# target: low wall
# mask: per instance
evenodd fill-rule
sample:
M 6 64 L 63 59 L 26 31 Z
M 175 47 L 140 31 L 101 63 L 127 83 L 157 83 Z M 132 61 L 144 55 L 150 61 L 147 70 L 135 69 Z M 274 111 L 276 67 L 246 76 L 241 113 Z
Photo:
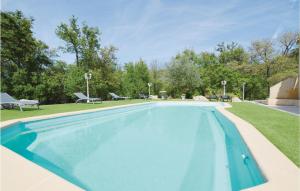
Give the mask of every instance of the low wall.
M 278 83 L 271 87 L 270 88 L 270 93 L 269 98 L 274 99 L 298 99 L 299 101 L 299 77 L 294 77 L 296 78 L 288 78 Z
M 270 88 L 270 94 L 268 99 L 267 102 L 268 105 L 275 105 L 294 106 L 299 106 L 299 77 L 294 77 L 296 78 L 288 78 L 278 83 L 271 87 Z

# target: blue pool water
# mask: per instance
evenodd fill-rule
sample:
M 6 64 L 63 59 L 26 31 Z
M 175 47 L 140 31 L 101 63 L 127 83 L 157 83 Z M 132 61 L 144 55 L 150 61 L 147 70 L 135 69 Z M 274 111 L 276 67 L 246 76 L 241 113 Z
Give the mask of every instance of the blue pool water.
M 102 111 L 30 122 L 19 123 L 1 130 L 1 140 L 2 145 L 79 186 L 87 190 L 122 191 L 207 191 L 214 190 L 218 191 L 237 190 L 254 186 L 265 182 L 265 180 L 246 146 L 232 122 L 217 111 L 214 107 L 179 104 L 150 103 L 149 104 Z

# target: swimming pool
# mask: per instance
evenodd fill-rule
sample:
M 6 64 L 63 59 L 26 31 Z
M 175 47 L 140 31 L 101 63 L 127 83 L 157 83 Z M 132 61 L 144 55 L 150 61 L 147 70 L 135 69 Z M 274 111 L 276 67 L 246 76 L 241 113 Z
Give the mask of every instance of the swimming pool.
M 162 103 L 151 103 L 137 106 L 131 106 L 57 118 L 20 123 L 1 129 L 1 144 L 6 147 L 86 190 L 102 190 L 109 191 L 113 190 L 136 191 L 142 190 L 161 191 L 176 190 L 185 191 L 202 190 L 206 191 L 215 190 L 239 190 L 266 182 L 256 163 L 239 134 L 233 123 L 216 110 L 212 105 L 200 106 L 196 104 Z

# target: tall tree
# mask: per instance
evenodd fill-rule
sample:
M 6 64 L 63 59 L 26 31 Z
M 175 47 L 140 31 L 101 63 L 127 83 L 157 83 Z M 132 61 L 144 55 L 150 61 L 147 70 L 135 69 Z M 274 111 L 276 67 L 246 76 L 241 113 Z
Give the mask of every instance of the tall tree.
M 81 51 L 82 57 L 82 61 L 81 61 L 83 66 L 86 70 L 97 67 L 98 62 L 99 64 L 99 59 L 98 53 L 100 50 L 100 37 L 99 39 L 100 34 L 99 29 L 95 27 L 90 27 L 86 24 L 84 22 L 81 31 L 82 29 L 82 35 L 80 39 Z
M 163 84 L 162 78 L 163 72 L 159 67 L 158 61 L 157 60 L 153 61 L 150 65 L 150 80 L 152 84 L 152 91 L 153 89 L 152 93 L 156 95 L 158 95 L 161 88 L 162 88 Z
M 121 82 L 120 81 L 120 70 L 118 70 L 117 65 L 117 60 L 116 53 L 117 49 L 113 46 L 110 46 L 106 47 L 100 48 L 100 56 L 98 64 L 96 69 L 100 75 L 100 79 L 98 80 L 101 80 L 102 87 L 98 89 L 99 94 L 103 97 L 106 98 L 107 94 L 111 91 L 115 91 L 119 92 Z
M 81 45 L 81 32 L 78 23 L 77 24 L 78 20 L 75 16 L 72 16 L 69 21 L 69 25 L 65 23 L 62 23 L 57 27 L 56 32 L 57 36 L 66 42 L 66 47 L 62 49 L 67 52 L 74 53 L 75 53 L 76 59 L 76 63 L 78 67 L 80 65 L 79 60 Z
M 293 49 L 296 44 L 299 37 L 299 34 L 296 32 L 286 32 L 284 33 L 280 36 L 278 42 L 279 40 L 280 45 L 282 48 L 282 55 L 288 55 L 292 49 Z
M 274 47 L 272 41 L 268 39 L 263 39 L 265 40 L 258 40 L 254 41 L 251 43 L 250 52 L 252 61 L 260 63 L 264 62 L 265 63 L 269 61 L 273 58 L 274 54 Z
M 33 37 L 32 26 L 33 18 L 27 18 L 19 11 L 14 12 L 1 12 L 1 79 L 1 91 L 5 91 L 14 95 L 17 97 L 30 98 L 36 98 L 36 92 L 35 88 L 38 83 L 40 83 L 40 73 L 47 67 L 52 66 L 52 61 L 50 58 L 50 51 L 47 45 Z
M 248 55 L 242 46 L 238 45 L 238 43 L 233 42 L 230 44 L 226 44 L 228 45 L 223 44 L 219 45 L 220 46 L 216 49 L 220 52 L 219 58 L 219 62 L 223 64 L 235 64 L 239 65 L 244 64 L 248 62 Z
M 272 41 L 267 39 L 263 39 L 265 40 L 259 40 L 252 42 L 250 49 L 251 58 L 252 62 L 260 63 L 264 64 L 265 68 L 265 70 L 264 74 L 266 77 L 267 78 L 271 76 L 271 60 L 273 59 L 274 55 L 274 47 Z
M 66 82 L 65 84 L 66 73 L 68 68 L 67 64 L 62 61 L 56 61 L 53 66 L 47 68 L 44 72 L 40 74 L 40 78 L 41 78 L 40 82 L 36 87 L 36 93 L 37 97 L 41 102 L 49 104 L 58 103 L 64 103 L 68 101 L 72 101 L 70 96 L 68 96 L 65 87 Z
M 192 95 L 197 89 L 200 85 L 200 76 L 198 70 L 197 64 L 194 62 L 198 60 L 198 58 L 194 58 L 194 54 L 190 54 L 190 51 L 185 51 L 181 54 L 179 54 L 174 58 L 173 58 L 167 67 L 167 78 L 169 82 L 169 86 L 170 92 L 173 96 L 178 96 L 183 93 L 187 95 L 187 97 L 191 97 Z
M 202 52 L 201 54 L 200 52 L 199 61 L 199 66 L 204 66 L 205 68 L 205 66 L 219 63 L 218 57 L 213 53 L 206 52 Z
M 140 93 L 141 94 L 147 94 L 148 87 L 147 84 L 149 81 L 149 72 L 148 68 L 146 64 L 143 60 L 139 60 L 138 62 L 134 63 L 129 63 L 125 64 L 125 68 L 123 80 L 123 86 L 124 92 L 128 95 L 132 97 L 138 98 Z
M 238 47 L 239 46 L 238 43 L 234 42 L 229 43 L 231 44 L 226 44 L 223 42 L 218 44 L 217 43 L 217 47 L 216 50 L 221 53 L 225 51 L 231 51 Z

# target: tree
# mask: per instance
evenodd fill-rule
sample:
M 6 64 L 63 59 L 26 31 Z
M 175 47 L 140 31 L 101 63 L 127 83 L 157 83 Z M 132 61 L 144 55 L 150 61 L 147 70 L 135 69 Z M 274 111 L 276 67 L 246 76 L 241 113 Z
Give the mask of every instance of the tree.
M 1 91 L 7 92 L 19 98 L 36 98 L 36 87 L 40 82 L 40 75 L 47 67 L 51 67 L 53 63 L 51 59 L 51 51 L 49 50 L 47 45 L 33 37 L 32 28 L 33 19 L 26 18 L 19 10 L 15 12 L 1 12 L 1 77 Z
M 267 78 L 271 76 L 271 60 L 273 59 L 274 55 L 274 49 L 272 41 L 270 40 L 265 39 L 265 40 L 256 41 L 252 42 L 250 49 L 251 58 L 252 62 L 257 63 L 262 63 L 265 69 L 263 70 L 265 70 L 264 74 L 266 77 Z
M 80 91 L 86 93 L 86 82 L 83 74 L 90 71 L 92 75 L 90 82 L 90 95 L 106 99 L 109 91 L 137 98 L 141 93 L 148 94 L 148 81 L 153 83 L 151 90 L 157 95 L 163 88 L 175 98 L 184 93 L 189 98 L 198 93 L 203 95 L 212 94 L 222 94 L 221 80 L 227 80 L 226 88 L 228 93 L 241 96 L 242 83 L 246 82 L 246 99 L 265 99 L 268 95 L 269 86 L 287 78 L 297 76 L 299 69 L 299 33 L 291 32 L 285 32 L 278 39 L 281 48 L 274 46 L 272 41 L 267 39 L 253 41 L 248 52 L 237 43 L 233 42 L 229 44 L 221 43 L 217 45 L 216 52 L 202 52 L 198 53 L 193 50 L 187 49 L 172 58 L 167 66 L 160 66 L 156 60 L 148 66 L 142 59 L 136 62 L 126 63 L 124 69 L 119 66 L 116 54 L 117 48 L 113 46 L 102 47 L 100 43 L 100 30 L 96 27 L 91 27 L 84 23 L 79 26 L 77 18 L 73 16 L 68 23 L 61 23 L 56 30 L 57 36 L 66 42 L 64 51 L 76 54 L 76 64 L 68 64 L 61 61 L 57 61 L 53 59 L 55 52 L 49 49 L 47 45 L 33 36 L 32 29 L 33 19 L 25 17 L 20 11 L 14 12 L 1 12 L 1 91 L 6 92 L 17 98 L 39 99 L 43 103 L 62 103 L 74 101 L 73 93 Z
M 75 53 L 77 66 L 83 67 L 87 71 L 91 69 L 99 67 L 99 62 L 100 42 L 100 30 L 96 27 L 90 27 L 84 22 L 81 27 L 78 24 L 78 20 L 76 17 L 72 16 L 69 21 L 69 25 L 65 23 L 60 24 L 56 30 L 57 36 L 66 42 L 66 46 L 62 49 L 67 52 Z
M 278 42 L 279 40 L 280 45 L 282 48 L 282 55 L 288 55 L 293 48 L 296 44 L 298 37 L 299 39 L 299 34 L 295 32 L 286 32 L 284 33 L 280 36 Z
M 226 44 L 223 42 L 218 44 L 217 43 L 217 47 L 216 50 L 221 53 L 225 51 L 231 51 L 237 48 L 238 47 L 238 43 L 232 42 L 230 44 Z
M 32 54 L 35 48 L 35 40 L 32 35 L 32 31 L 31 31 L 33 19 L 26 18 L 20 10 L 15 12 L 1 12 L 1 61 L 2 67 L 9 64 L 13 68 L 22 67 Z
M 90 27 L 86 24 L 84 23 L 81 30 L 83 31 L 81 33 L 82 35 L 80 39 L 81 56 L 82 61 L 81 62 L 84 68 L 87 70 L 97 67 L 99 60 L 98 52 L 100 51 L 100 42 L 99 44 L 100 38 L 99 39 L 100 34 L 99 29 L 95 27 Z
M 100 48 L 100 56 L 98 60 L 97 66 L 95 66 L 94 70 L 97 70 L 99 74 L 99 81 L 101 81 L 102 86 L 97 91 L 99 95 L 100 97 L 100 95 L 104 98 L 106 98 L 108 93 L 112 91 L 117 92 L 119 92 L 121 83 L 120 81 L 121 77 L 120 70 L 118 70 L 117 66 L 117 60 L 116 53 L 117 49 L 113 46 L 110 46 L 106 47 Z
M 272 85 L 273 85 L 289 77 L 294 77 L 298 75 L 299 68 L 298 61 L 294 57 L 281 55 L 273 59 L 272 70 L 272 74 L 268 79 L 269 84 Z
M 57 36 L 66 42 L 66 47 L 62 49 L 67 52 L 74 53 L 75 53 L 76 59 L 76 63 L 78 67 L 79 65 L 79 60 L 81 45 L 81 32 L 77 22 L 78 19 L 74 16 L 72 16 L 69 21 L 69 25 L 64 23 L 62 23 L 57 27 L 56 32 Z
M 219 62 L 223 64 L 226 64 L 235 63 L 239 65 L 247 63 L 248 61 L 249 56 L 248 55 L 242 46 L 240 46 L 236 43 L 232 42 L 232 44 L 227 45 L 226 48 L 217 48 L 222 50 L 220 53 L 219 58 Z
M 162 78 L 163 74 L 163 71 L 159 69 L 158 62 L 158 61 L 154 60 L 156 61 L 153 61 L 150 65 L 150 81 L 152 84 L 152 89 L 151 89 L 154 95 L 158 95 L 160 90 L 161 90 L 163 86 L 163 82 Z
M 147 84 L 149 81 L 149 71 L 147 66 L 143 60 L 139 60 L 138 62 L 134 63 L 129 63 L 125 64 L 125 69 L 123 79 L 123 89 L 126 94 L 132 97 L 137 98 L 139 97 L 139 94 L 147 94 L 148 90 L 148 86 Z
M 265 40 L 261 40 L 253 41 L 251 44 L 250 51 L 252 62 L 262 63 L 266 63 L 270 61 L 273 58 L 274 54 L 274 49 L 272 41 L 267 39 L 263 39 Z
M 91 88 L 90 92 L 95 96 L 100 96 L 105 99 L 110 91 L 114 91 L 120 87 L 120 83 L 117 77 L 120 77 L 119 71 L 117 71 L 117 60 L 116 53 L 117 49 L 113 46 L 101 47 L 100 42 L 100 30 L 96 27 L 91 27 L 84 23 L 80 27 L 77 23 L 77 19 L 73 16 L 70 20 L 70 24 L 69 25 L 62 23 L 57 29 L 57 35 L 62 39 L 66 41 L 66 45 L 65 50 L 76 54 L 76 59 L 77 67 L 81 67 L 80 71 L 87 72 L 91 72 L 93 75 L 91 82 Z M 78 85 L 72 84 L 76 87 Z
M 191 55 L 189 51 L 185 51 L 181 54 L 179 54 L 174 58 L 173 58 L 167 67 L 167 77 L 169 85 L 169 89 L 172 96 L 176 97 L 181 96 L 179 95 L 185 93 L 189 99 L 200 85 L 200 76 L 198 70 L 198 68 L 195 63 L 196 60 L 193 53 Z
M 204 66 L 204 67 L 208 65 L 214 64 L 218 64 L 219 62 L 218 57 L 213 53 L 206 52 L 202 52 L 201 54 L 200 52 L 199 61 L 198 65 L 200 66 Z
M 36 91 L 37 97 L 41 102 L 49 104 L 58 103 L 65 103 L 69 101 L 74 101 L 72 100 L 71 99 L 71 95 L 67 96 L 67 93 L 65 89 L 65 83 L 66 73 L 68 68 L 67 64 L 61 61 L 56 61 L 54 65 L 48 68 L 42 73 L 40 74 L 40 78 L 41 78 L 40 82 L 36 87 Z
M 86 92 L 86 82 L 84 78 L 84 73 L 85 73 L 84 69 L 75 65 L 69 65 L 66 72 L 64 82 L 65 88 L 65 92 L 66 96 L 71 97 L 72 97 L 75 92 Z M 92 85 L 91 87 L 93 87 Z

